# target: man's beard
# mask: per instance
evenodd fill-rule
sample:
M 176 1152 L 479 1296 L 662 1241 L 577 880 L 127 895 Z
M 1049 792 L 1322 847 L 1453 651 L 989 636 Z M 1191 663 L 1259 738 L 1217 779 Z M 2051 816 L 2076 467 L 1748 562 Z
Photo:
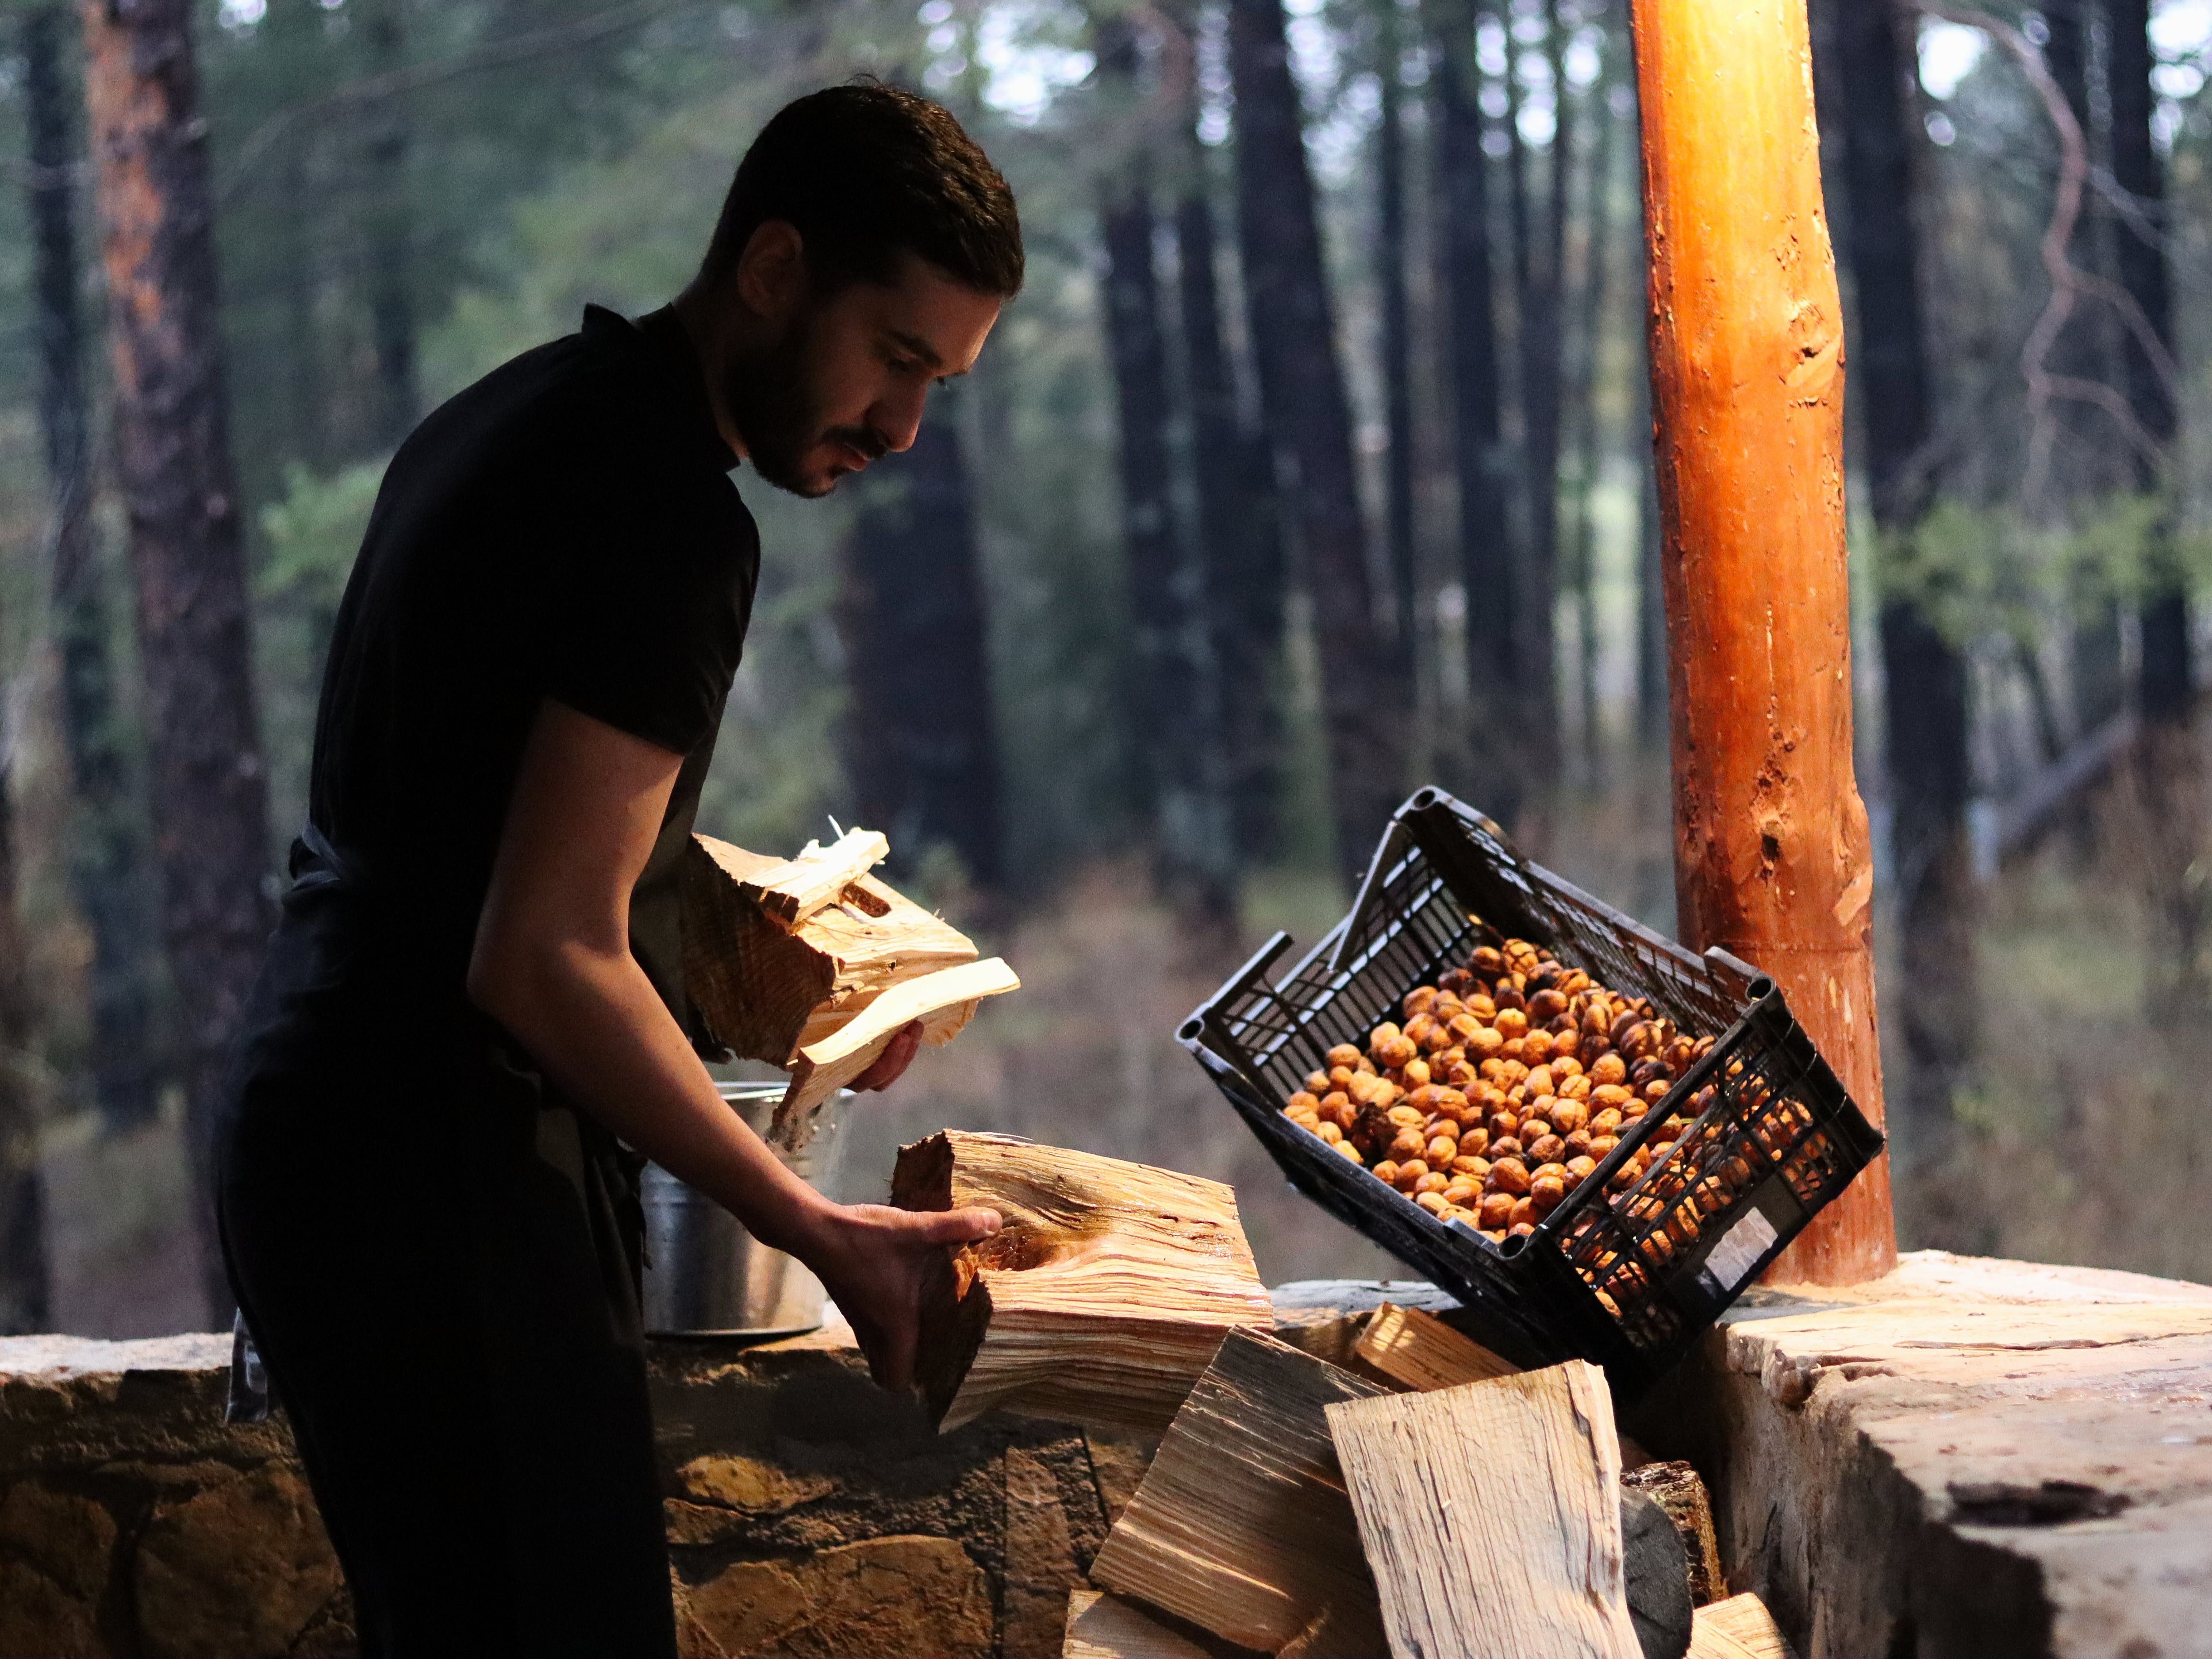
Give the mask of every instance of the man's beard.
M 890 447 L 879 435 L 866 427 L 828 428 L 822 424 L 820 404 L 808 377 L 805 350 L 811 328 L 811 317 L 801 316 L 780 341 L 733 364 L 724 387 L 726 404 L 755 470 L 769 484 L 805 498 L 818 498 L 835 489 L 836 478 L 802 471 L 807 455 L 831 440 L 848 446 L 869 462 L 879 459 Z

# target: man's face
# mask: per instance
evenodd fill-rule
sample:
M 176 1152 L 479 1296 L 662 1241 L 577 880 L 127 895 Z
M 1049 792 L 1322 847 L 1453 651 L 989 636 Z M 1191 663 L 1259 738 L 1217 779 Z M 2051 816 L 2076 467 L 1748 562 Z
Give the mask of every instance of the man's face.
M 915 440 L 929 386 L 970 368 L 999 313 L 1000 301 L 963 286 L 912 254 L 902 254 L 892 283 L 855 282 L 824 297 L 805 286 L 801 265 L 793 289 L 773 281 L 752 307 L 769 327 L 767 340 L 725 360 L 721 392 L 728 414 L 755 467 L 769 483 L 805 497 L 819 497 L 885 453 L 906 450 Z

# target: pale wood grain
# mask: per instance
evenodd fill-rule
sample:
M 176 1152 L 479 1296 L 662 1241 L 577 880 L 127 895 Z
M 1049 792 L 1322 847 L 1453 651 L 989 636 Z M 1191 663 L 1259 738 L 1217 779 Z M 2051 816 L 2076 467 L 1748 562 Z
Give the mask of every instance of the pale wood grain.
M 1231 1328 L 1267 1329 L 1273 1317 L 1228 1186 L 1194 1176 L 1000 1135 L 949 1130 L 902 1149 L 893 1178 L 891 1202 L 917 1211 L 981 1205 L 999 1211 L 1005 1224 L 995 1237 L 947 1253 L 926 1290 L 917 1382 L 939 1426 L 951 1429 L 995 1406 L 1076 1423 L 1164 1432 Z
M 1384 1303 L 1353 1345 L 1358 1356 L 1376 1370 L 1413 1389 L 1426 1391 L 1516 1374 L 1519 1368 L 1425 1311 Z
M 770 1134 L 777 1142 L 795 1152 L 806 1143 L 818 1108 L 873 1064 L 900 1030 L 916 1019 L 923 1023 L 922 1042 L 930 1047 L 948 1043 L 974 1017 L 981 1000 L 1020 988 L 1020 980 L 1002 959 L 994 957 L 943 969 L 894 984 L 820 1040 L 801 1048 L 786 1094 L 776 1110 Z
M 1379 1596 L 1390 1650 L 1396 1659 L 1641 1659 L 1626 1603 L 1619 1489 L 1620 1457 L 1606 1379 L 1595 1366 L 1580 1361 L 1449 1389 L 1333 1404 L 1325 1408 Z
M 797 858 L 760 869 L 741 884 L 741 895 L 753 902 L 770 921 L 787 933 L 838 897 L 860 876 L 889 855 L 888 840 L 880 833 L 854 828 L 827 848 L 812 841 Z
M 1796 1659 L 1794 1651 L 1757 1595 L 1745 1594 L 1712 1603 L 1695 1611 L 1692 1645 L 1686 1659 Z
M 1139 1486 L 1111 1530 L 1091 1568 L 1093 1583 L 1147 1602 L 1245 1648 L 1275 1653 L 1294 1647 L 1309 1659 L 1372 1655 L 1382 1643 L 1376 1595 L 1323 1410 L 1329 1404 L 1382 1395 L 1389 1390 L 1266 1335 L 1232 1331 L 1174 1419 Z
M 1215 1659 L 1234 1650 L 1199 1640 L 1162 1623 L 1127 1601 L 1096 1590 L 1077 1589 L 1071 1592 L 1062 1659 Z

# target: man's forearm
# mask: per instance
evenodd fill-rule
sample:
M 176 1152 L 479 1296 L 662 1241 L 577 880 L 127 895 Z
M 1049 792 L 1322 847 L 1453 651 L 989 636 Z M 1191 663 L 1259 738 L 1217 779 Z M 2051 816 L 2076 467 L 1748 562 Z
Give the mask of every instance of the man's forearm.
M 720 1099 L 713 1080 L 634 959 L 573 942 L 519 951 L 502 959 L 478 963 L 471 977 L 471 995 L 525 1048 L 558 1087 L 623 1139 L 730 1211 L 763 1242 L 787 1249 L 801 1246 L 832 1206 L 789 1171 Z

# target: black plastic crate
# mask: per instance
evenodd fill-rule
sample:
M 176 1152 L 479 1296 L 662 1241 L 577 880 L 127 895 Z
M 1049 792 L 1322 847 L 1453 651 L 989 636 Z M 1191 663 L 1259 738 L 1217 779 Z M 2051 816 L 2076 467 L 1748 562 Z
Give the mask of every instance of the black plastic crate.
M 1880 1151 L 1883 1144 L 1763 974 L 1717 948 L 1698 957 L 1523 858 L 1494 823 L 1446 793 L 1421 789 L 1396 812 L 1349 915 L 1278 983 L 1267 976 L 1291 941 L 1280 933 L 1184 1024 L 1178 1034 L 1300 1192 L 1453 1293 L 1466 1309 L 1455 1321 L 1506 1358 L 1528 1367 L 1584 1357 L 1632 1393 L 1667 1370 L 1740 1292 Z M 1686 1033 L 1718 1039 L 1584 1182 L 1528 1235 L 1498 1243 L 1462 1221 L 1443 1221 L 1280 1114 L 1289 1097 L 1337 1043 L 1362 1048 L 1376 1024 L 1399 1018 L 1403 996 L 1501 937 L 1523 938 L 1620 994 L 1644 999 Z M 1692 1121 L 1626 1193 L 1608 1193 L 1609 1178 L 1676 1113 Z

